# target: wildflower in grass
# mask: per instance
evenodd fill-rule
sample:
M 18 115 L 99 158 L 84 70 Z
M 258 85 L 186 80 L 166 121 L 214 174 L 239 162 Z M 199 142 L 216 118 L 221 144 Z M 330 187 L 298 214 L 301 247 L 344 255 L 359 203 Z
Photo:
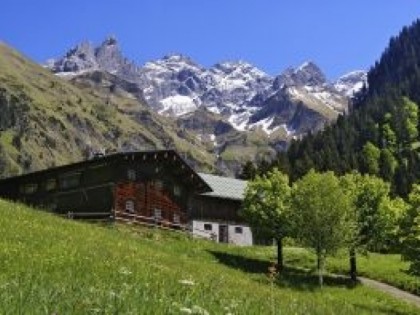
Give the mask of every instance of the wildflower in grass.
M 192 286 L 196 284 L 191 280 L 183 279 L 178 281 L 180 282 L 178 283 L 188 286 Z
M 119 273 L 124 275 L 128 275 L 132 274 L 132 272 L 126 268 L 125 267 L 121 267 L 119 270 Z

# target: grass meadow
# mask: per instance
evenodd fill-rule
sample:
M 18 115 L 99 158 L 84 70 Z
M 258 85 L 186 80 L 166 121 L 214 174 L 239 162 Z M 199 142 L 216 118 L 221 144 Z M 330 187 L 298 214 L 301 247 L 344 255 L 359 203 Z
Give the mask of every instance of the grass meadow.
M 409 271 L 409 262 L 403 260 L 399 254 L 384 254 L 364 252 L 357 254 L 357 259 L 358 275 L 384 282 L 412 293 L 420 296 L 420 277 L 412 275 Z M 316 264 L 316 255 L 309 250 L 303 248 L 293 247 L 286 247 L 284 251 L 285 264 L 290 268 L 305 268 L 315 272 Z M 349 271 L 349 264 L 347 252 L 342 251 L 335 255 L 327 258 L 326 267 L 327 271 L 331 273 L 347 275 Z M 274 255 L 275 249 L 271 247 L 255 247 L 251 248 L 240 248 L 238 254 L 248 257 L 256 257 L 261 260 L 274 259 Z
M 286 254 L 289 264 L 286 272 L 277 278 L 267 274 L 274 251 L 270 248 L 259 247 L 241 248 L 194 239 L 179 233 L 117 225 L 102 226 L 68 220 L 21 205 L 0 200 L 0 314 L 402 314 L 419 314 L 419 309 L 369 288 L 342 280 L 327 277 L 324 289 L 318 288 L 316 275 L 298 268 L 311 263 L 311 256 L 307 251 L 287 250 Z M 338 259 L 335 265 L 339 271 L 342 263 Z

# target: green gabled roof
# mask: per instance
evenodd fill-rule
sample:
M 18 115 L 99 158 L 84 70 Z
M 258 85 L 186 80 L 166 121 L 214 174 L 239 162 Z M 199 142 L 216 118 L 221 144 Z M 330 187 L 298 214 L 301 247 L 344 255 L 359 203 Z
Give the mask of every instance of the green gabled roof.
M 210 186 L 213 191 L 201 194 L 203 196 L 214 197 L 241 201 L 244 199 L 245 189 L 247 185 L 247 181 L 213 175 L 201 173 L 197 174 Z

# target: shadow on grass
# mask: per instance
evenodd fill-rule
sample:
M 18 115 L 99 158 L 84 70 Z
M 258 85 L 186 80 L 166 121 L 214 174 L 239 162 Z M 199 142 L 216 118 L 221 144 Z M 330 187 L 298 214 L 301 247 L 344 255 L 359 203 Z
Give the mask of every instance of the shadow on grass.
M 288 266 L 287 265 L 277 278 L 276 283 L 279 287 L 290 288 L 305 291 L 313 291 L 319 289 L 318 275 L 312 270 Z M 212 251 L 208 251 L 221 263 L 229 267 L 249 273 L 258 274 L 268 274 L 268 268 L 272 265 L 269 261 L 245 257 L 218 251 Z M 359 284 L 359 282 L 353 282 L 348 278 L 343 276 L 325 275 L 324 278 L 324 286 L 334 287 L 353 288 Z M 267 282 L 269 281 L 267 276 Z
M 320 289 L 319 282 L 318 274 L 313 271 L 315 270 L 310 270 L 293 267 L 286 267 L 284 271 L 280 273 L 276 282 L 278 286 L 286 288 L 292 288 L 297 290 L 306 291 L 312 291 Z M 324 286 L 331 287 L 339 287 L 344 288 L 351 289 L 357 286 L 360 282 L 353 282 L 350 278 L 342 276 L 325 274 L 323 278 Z
M 209 250 L 208 252 L 214 256 L 219 262 L 229 267 L 236 269 L 249 273 L 267 273 L 268 269 L 271 264 L 269 261 L 252 258 L 245 257 L 243 256 L 226 253 L 225 252 Z

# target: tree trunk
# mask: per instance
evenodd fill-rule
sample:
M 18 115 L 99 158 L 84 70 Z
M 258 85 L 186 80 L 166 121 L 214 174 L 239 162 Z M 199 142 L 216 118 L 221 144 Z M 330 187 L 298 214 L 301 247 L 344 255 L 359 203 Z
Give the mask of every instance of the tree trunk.
M 356 254 L 355 249 L 353 246 L 349 251 L 350 272 L 350 277 L 352 281 L 357 281 L 357 271 L 356 258 Z
M 283 249 L 282 238 L 279 238 L 276 240 L 277 244 L 277 268 L 279 272 L 283 271 L 284 266 L 283 257 Z
M 319 284 L 322 289 L 323 286 L 323 277 L 324 261 L 324 260 L 320 253 L 318 256 L 318 268 Z

